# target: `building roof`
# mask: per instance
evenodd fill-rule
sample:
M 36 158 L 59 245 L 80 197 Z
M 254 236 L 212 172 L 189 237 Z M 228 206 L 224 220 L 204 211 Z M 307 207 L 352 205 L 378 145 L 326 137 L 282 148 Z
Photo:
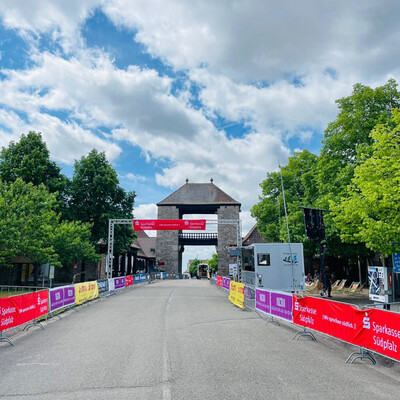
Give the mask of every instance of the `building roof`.
M 157 204 L 159 206 L 182 205 L 208 205 L 212 204 L 219 205 L 230 205 L 241 206 L 241 204 L 223 191 L 211 182 L 212 183 L 188 183 L 188 179 L 186 183 L 166 198 Z
M 133 243 L 134 246 L 139 249 L 137 253 L 139 257 L 151 258 L 155 258 L 156 256 L 155 250 L 156 248 L 156 237 L 150 237 L 143 231 L 136 231 L 137 237 Z
M 243 239 L 242 242 L 243 246 L 246 246 L 255 243 L 265 243 L 265 241 L 263 237 L 258 230 L 257 225 L 256 223 L 250 230 L 247 234 Z

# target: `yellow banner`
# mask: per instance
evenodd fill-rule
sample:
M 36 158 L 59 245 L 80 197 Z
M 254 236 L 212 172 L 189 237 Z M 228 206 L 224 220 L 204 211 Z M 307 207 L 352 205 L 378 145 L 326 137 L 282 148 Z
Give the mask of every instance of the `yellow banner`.
M 91 281 L 89 282 L 79 283 L 74 285 L 75 287 L 75 300 L 76 304 L 81 304 L 87 301 L 97 298 L 99 295 L 97 281 Z
M 245 301 L 244 290 L 244 284 L 242 284 L 237 282 L 231 281 L 230 284 L 230 290 L 229 299 L 232 303 L 241 308 L 244 309 L 245 305 L 244 306 Z

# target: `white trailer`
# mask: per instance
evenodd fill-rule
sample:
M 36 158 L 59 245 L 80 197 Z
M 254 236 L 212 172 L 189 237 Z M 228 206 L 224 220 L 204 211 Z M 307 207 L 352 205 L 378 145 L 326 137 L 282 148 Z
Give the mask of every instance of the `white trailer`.
M 244 271 L 254 271 L 255 285 L 257 287 L 290 292 L 305 291 L 304 259 L 302 243 L 267 243 L 257 243 L 241 248 L 242 267 Z

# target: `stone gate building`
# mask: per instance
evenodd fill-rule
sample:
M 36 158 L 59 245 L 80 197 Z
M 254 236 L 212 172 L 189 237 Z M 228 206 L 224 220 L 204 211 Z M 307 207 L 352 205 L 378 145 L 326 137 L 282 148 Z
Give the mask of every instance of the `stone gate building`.
M 241 204 L 228 195 L 215 185 L 211 178 L 210 183 L 189 183 L 188 179 L 185 184 L 169 196 L 157 204 L 158 208 L 158 219 L 182 219 L 184 215 L 186 219 L 190 219 L 190 214 L 217 214 L 219 220 L 239 220 L 239 216 Z M 226 225 L 218 224 L 217 233 L 201 233 L 194 231 L 187 233 L 180 231 L 157 231 L 156 252 L 159 263 L 167 273 L 182 273 L 182 256 L 185 246 L 192 246 L 215 245 L 218 253 L 218 273 L 222 275 L 228 275 L 230 263 L 236 263 L 236 258 L 229 255 L 228 247 L 233 244 L 237 244 L 237 226 L 233 224 Z

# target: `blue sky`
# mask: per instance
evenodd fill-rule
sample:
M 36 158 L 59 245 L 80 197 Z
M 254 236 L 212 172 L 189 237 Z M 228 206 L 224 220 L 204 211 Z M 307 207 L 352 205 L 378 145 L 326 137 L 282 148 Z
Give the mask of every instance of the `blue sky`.
M 400 14 L 400 3 L 386 0 L 339 0 L 335 2 L 275 0 L 264 2 L 256 0 L 183 2 L 176 0 L 83 0 L 26 2 L 22 0 L 3 0 L 0 5 L 0 147 L 30 130 L 41 131 L 54 159 L 71 176 L 74 161 L 95 148 L 106 153 L 119 175 L 122 186 L 137 193 L 135 216 L 143 219 L 156 217 L 156 204 L 186 182 L 186 177 L 192 182 L 208 182 L 212 177 L 215 184 L 242 203 L 243 232 L 247 232 L 253 224 L 249 210 L 258 200 L 260 182 L 297 150 L 307 149 L 318 154 L 325 127 L 338 114 L 335 100 L 351 93 L 353 85 L 358 82 L 375 87 L 384 84 L 390 78 L 398 79 L 400 62 L 399 25 L 393 16 Z M 192 249 L 184 256 L 208 258 L 212 249 Z

